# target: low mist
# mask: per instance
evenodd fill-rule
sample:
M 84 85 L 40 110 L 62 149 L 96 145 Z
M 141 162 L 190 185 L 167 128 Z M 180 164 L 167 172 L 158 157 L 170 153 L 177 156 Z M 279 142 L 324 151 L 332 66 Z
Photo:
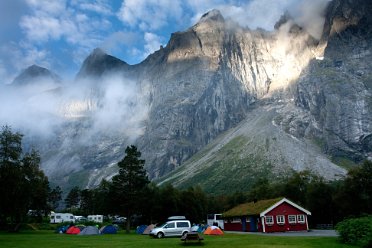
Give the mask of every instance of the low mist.
M 19 131 L 24 134 L 24 146 L 27 150 L 31 145 L 40 150 L 42 157 L 42 166 L 48 176 L 57 172 L 61 174 L 82 170 L 82 158 L 85 154 L 80 154 L 77 148 L 82 147 L 88 149 L 99 145 L 110 138 L 120 142 L 134 142 L 144 131 L 144 122 L 147 118 L 148 106 L 143 99 L 139 88 L 136 82 L 127 79 L 120 73 L 114 73 L 98 79 L 85 79 L 73 82 L 62 82 L 58 84 L 47 79 L 40 79 L 36 82 L 31 82 L 16 86 L 12 85 L 1 86 L 0 91 L 1 104 L 0 109 L 0 125 L 10 125 L 14 131 Z M 57 151 L 53 157 L 48 157 L 48 151 Z

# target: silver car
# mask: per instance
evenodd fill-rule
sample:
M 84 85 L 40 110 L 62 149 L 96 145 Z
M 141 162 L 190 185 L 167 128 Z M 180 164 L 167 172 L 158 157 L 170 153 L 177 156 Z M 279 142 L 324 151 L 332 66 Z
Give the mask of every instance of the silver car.
M 191 225 L 190 221 L 186 220 L 174 220 L 172 221 L 167 221 L 166 223 L 159 226 L 150 231 L 150 236 L 160 238 L 174 236 L 182 236 L 186 233 L 190 232 Z

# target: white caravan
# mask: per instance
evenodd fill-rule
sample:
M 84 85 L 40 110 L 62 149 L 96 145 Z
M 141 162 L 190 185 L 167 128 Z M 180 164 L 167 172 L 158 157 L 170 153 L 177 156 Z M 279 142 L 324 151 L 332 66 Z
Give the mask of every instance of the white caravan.
M 87 217 L 89 222 L 90 221 L 91 221 L 99 223 L 103 223 L 103 215 L 88 215 Z
M 54 224 L 55 223 L 70 222 L 75 223 L 75 219 L 73 214 L 69 213 L 54 213 L 52 212 L 50 216 L 50 223 Z

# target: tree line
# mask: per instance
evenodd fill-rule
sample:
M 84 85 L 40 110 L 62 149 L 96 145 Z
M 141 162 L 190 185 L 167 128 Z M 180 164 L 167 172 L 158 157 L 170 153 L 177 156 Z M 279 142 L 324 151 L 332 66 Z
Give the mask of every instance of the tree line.
M 0 195 L 1 199 L 0 204 L 0 228 L 9 224 L 12 226 L 16 224 L 24 221 L 29 210 L 33 210 L 32 215 L 40 221 L 45 214 L 52 210 L 61 199 L 61 190 L 59 187 L 53 188 L 50 185 L 48 179 L 40 168 L 40 154 L 34 149 L 29 152 L 24 154 L 22 150 L 22 141 L 23 135 L 18 132 L 13 132 L 9 126 L 3 126 L 0 135 Z
M 103 180 L 98 187 L 91 189 L 80 189 L 76 186 L 70 190 L 64 200 L 65 211 L 71 212 L 77 215 L 99 214 L 108 215 L 118 215 L 127 217 L 126 227 L 127 231 L 133 226 L 140 224 L 158 223 L 173 215 L 183 215 L 195 223 L 204 223 L 208 213 L 222 213 L 239 204 L 252 201 L 280 197 L 285 197 L 312 211 L 311 224 L 328 223 L 334 224 L 347 217 L 371 214 L 372 210 L 372 162 L 366 161 L 361 165 L 351 169 L 345 177 L 334 181 L 328 181 L 323 178 L 308 171 L 294 172 L 286 177 L 272 181 L 268 178 L 258 178 L 249 191 L 245 192 L 237 191 L 228 195 L 213 195 L 205 193 L 201 187 L 197 186 L 179 190 L 171 185 L 158 186 L 148 179 L 144 167 L 145 161 L 141 159 L 141 154 L 135 146 L 128 146 L 125 151 L 125 157 L 118 163 L 119 171 L 110 181 Z M 51 188 L 48 179 L 40 168 L 40 156 L 37 151 L 33 150 L 29 153 L 23 154 L 21 144 L 22 136 L 19 132 L 13 133 L 9 126 L 4 126 L 0 135 L 0 193 L 2 197 L 0 204 L 0 223 L 15 223 L 23 221 L 29 209 L 33 209 L 38 217 L 56 209 L 62 198 L 62 192 L 59 187 Z
M 155 223 L 165 220 L 168 216 L 177 215 L 184 215 L 195 223 L 204 223 L 208 213 L 222 213 L 242 203 L 280 197 L 285 197 L 308 209 L 313 214 L 310 218 L 310 224 L 314 227 L 318 224 L 335 224 L 346 218 L 362 216 L 372 214 L 372 162 L 366 161 L 361 165 L 351 169 L 346 176 L 334 181 L 328 181 L 323 178 L 308 171 L 294 172 L 286 177 L 275 181 L 270 181 L 266 178 L 259 178 L 248 192 L 237 192 L 227 195 L 213 195 L 207 194 L 198 186 L 182 189 L 175 188 L 171 185 L 159 186 L 148 181 L 143 169 L 143 164 L 138 167 L 143 171 L 140 177 L 146 178 L 142 182 L 142 186 L 130 190 L 133 195 L 134 206 L 128 208 L 131 200 L 126 195 L 124 188 L 119 189 L 115 185 L 120 174 L 113 178 L 113 182 L 103 181 L 97 188 L 80 190 L 76 187 L 70 191 L 66 199 L 66 204 L 72 212 L 84 215 L 88 213 L 105 214 L 111 214 L 115 213 L 130 217 L 133 213 L 140 217 L 141 224 Z M 136 152 L 140 157 L 139 153 L 133 145 L 127 148 L 126 152 L 128 157 L 128 149 Z M 78 197 L 71 201 L 71 195 Z M 126 170 L 122 166 L 120 170 Z M 118 162 L 122 165 L 126 163 Z M 119 185 L 123 185 L 122 181 Z

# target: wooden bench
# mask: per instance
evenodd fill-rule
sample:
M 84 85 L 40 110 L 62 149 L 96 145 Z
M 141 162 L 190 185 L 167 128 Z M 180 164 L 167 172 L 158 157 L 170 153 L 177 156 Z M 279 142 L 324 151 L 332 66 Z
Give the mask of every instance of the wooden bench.
M 205 237 L 201 236 L 198 232 L 190 232 L 185 234 L 181 237 L 181 241 L 187 242 L 188 241 L 196 241 L 200 242 L 205 239 L 203 238 Z

